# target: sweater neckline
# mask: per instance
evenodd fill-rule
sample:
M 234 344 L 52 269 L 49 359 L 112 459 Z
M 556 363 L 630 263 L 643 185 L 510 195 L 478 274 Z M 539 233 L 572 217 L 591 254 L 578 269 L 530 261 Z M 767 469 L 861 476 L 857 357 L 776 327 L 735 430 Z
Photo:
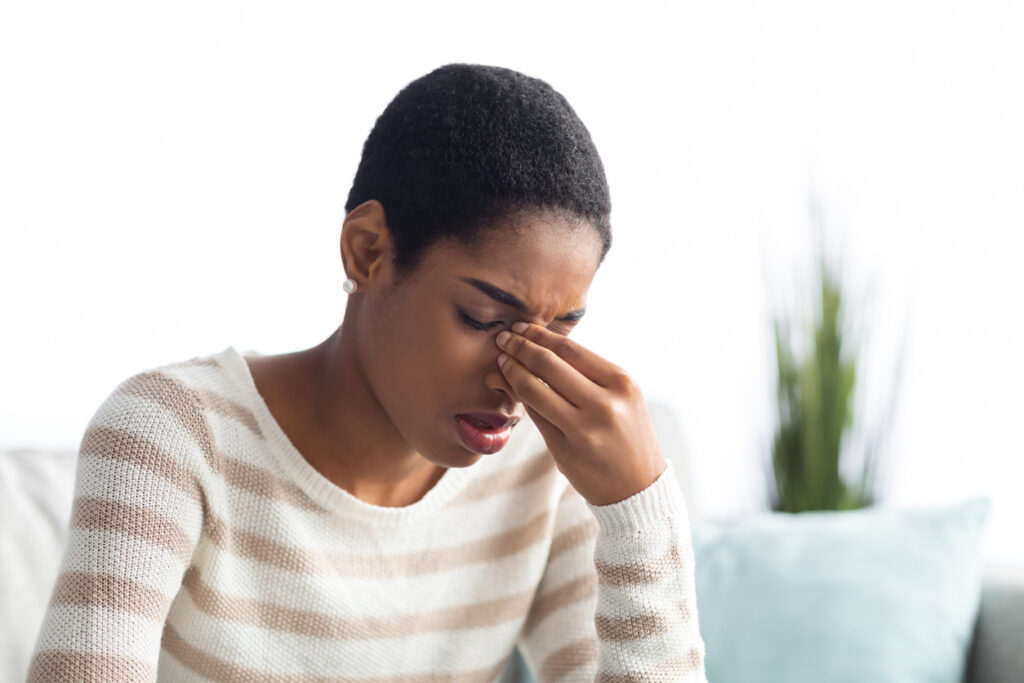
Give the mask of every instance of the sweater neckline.
M 419 500 L 407 506 L 397 507 L 380 506 L 363 501 L 327 478 L 312 466 L 290 440 L 270 410 L 256 386 L 245 357 L 264 355 L 256 350 L 237 351 L 232 345 L 220 352 L 218 359 L 243 394 L 245 404 L 250 407 L 267 441 L 269 449 L 284 472 L 311 498 L 330 512 L 371 524 L 395 524 L 429 515 L 446 505 L 462 490 L 472 475 L 471 468 L 447 468 L 436 484 Z

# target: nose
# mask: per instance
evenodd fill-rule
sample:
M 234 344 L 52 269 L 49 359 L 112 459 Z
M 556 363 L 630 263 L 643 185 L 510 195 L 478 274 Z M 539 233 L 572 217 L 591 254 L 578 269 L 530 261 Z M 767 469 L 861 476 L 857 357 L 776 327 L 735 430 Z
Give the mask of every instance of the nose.
M 515 392 L 509 384 L 500 370 L 495 365 L 494 369 L 487 371 L 484 377 L 484 382 L 487 387 L 504 395 L 505 406 L 503 406 L 503 410 L 510 413 L 517 407 L 520 401 Z

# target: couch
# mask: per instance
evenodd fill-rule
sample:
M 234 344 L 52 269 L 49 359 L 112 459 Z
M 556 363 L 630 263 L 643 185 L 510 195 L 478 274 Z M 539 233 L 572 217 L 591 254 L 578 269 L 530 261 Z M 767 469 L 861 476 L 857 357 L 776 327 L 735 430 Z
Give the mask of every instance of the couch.
M 34 643 L 58 568 L 71 507 L 76 451 L 22 449 L 0 451 L 0 554 L 5 560 L 0 566 L 0 683 L 24 681 Z M 1024 573 L 986 565 L 967 666 L 966 683 L 1024 683 Z M 665 452 L 671 453 L 688 501 L 693 499 L 691 483 L 687 477 L 687 468 L 678 455 L 682 450 L 678 427 L 668 410 L 659 405 L 651 405 L 652 418 Z M 532 680 L 521 656 L 515 653 L 502 683 Z M 691 504 L 691 519 L 695 530 L 703 523 Z

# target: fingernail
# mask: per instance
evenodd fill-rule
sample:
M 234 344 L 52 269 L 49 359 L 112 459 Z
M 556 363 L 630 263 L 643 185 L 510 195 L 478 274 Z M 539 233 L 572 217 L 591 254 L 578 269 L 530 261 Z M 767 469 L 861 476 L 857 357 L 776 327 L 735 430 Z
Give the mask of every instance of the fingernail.
M 511 335 L 508 331 L 503 331 L 498 334 L 496 339 L 499 346 L 504 346 L 507 342 Z
M 527 323 L 521 321 L 514 323 L 511 327 L 511 329 L 518 334 L 522 334 L 528 327 Z
M 500 369 L 508 358 L 508 354 L 502 353 L 498 356 L 497 361 L 497 363 Z

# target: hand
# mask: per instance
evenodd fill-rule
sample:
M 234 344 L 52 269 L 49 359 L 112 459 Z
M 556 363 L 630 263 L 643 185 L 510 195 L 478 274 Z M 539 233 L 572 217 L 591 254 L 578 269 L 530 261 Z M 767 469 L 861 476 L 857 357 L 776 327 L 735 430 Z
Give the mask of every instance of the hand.
M 504 352 L 497 357 L 500 370 L 543 436 L 558 468 L 580 494 L 592 505 L 606 505 L 621 501 L 645 489 L 657 479 L 667 466 L 654 434 L 644 400 L 638 387 L 625 371 L 575 342 L 537 325 L 519 322 L 497 336 L 497 344 Z

